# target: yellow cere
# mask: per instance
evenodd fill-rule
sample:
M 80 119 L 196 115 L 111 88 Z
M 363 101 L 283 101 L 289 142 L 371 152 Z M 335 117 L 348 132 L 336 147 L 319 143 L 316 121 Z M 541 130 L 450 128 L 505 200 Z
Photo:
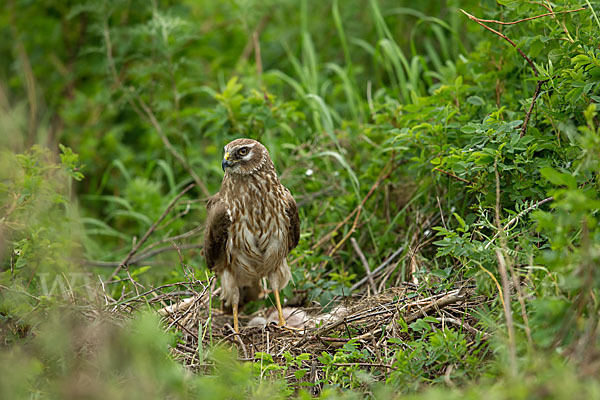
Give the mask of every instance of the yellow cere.
M 226 152 L 224 158 L 225 160 L 229 160 L 230 154 L 229 152 Z

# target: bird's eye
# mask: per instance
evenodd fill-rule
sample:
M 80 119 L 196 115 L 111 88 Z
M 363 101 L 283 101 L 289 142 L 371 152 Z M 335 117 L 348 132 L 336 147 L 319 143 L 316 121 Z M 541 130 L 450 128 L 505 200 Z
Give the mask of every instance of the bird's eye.
M 238 152 L 239 155 L 244 156 L 248 154 L 248 148 L 244 147 L 243 147 L 239 149 Z

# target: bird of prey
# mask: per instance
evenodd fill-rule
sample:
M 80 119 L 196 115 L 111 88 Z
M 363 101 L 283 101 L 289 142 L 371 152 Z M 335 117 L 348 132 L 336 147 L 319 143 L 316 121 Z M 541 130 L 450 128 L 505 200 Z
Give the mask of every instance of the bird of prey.
M 261 291 L 260 281 L 263 277 L 267 278 L 273 290 L 279 317 L 279 326 L 285 325 L 279 293 L 287 284 L 292 277 L 286 258 L 289 252 L 298 245 L 300 233 L 300 226 L 297 205 L 289 190 L 280 183 L 273 163 L 266 148 L 259 142 L 251 139 L 243 138 L 232 141 L 224 147 L 224 158 L 221 165 L 225 172 L 220 191 L 208 200 L 204 248 L 207 266 L 221 277 L 222 299 L 232 308 L 235 332 L 239 332 L 238 307 L 247 301 L 256 299 Z

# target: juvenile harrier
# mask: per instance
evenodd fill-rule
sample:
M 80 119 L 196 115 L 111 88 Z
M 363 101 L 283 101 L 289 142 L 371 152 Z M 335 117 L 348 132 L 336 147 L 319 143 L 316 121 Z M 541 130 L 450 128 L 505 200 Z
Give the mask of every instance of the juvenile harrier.
M 209 199 L 207 205 L 207 219 L 205 235 L 205 255 L 208 267 L 221 277 L 223 299 L 232 307 L 235 331 L 239 332 L 238 317 L 238 305 L 256 298 L 260 292 L 260 278 L 267 277 L 273 290 L 279 315 L 279 325 L 285 325 L 279 294 L 279 290 L 285 287 L 291 278 L 291 272 L 286 260 L 287 254 L 298 244 L 300 232 L 297 206 L 289 190 L 280 183 L 272 161 L 266 148 L 255 140 L 242 138 L 235 140 L 226 145 L 222 167 L 225 172 L 220 191 Z

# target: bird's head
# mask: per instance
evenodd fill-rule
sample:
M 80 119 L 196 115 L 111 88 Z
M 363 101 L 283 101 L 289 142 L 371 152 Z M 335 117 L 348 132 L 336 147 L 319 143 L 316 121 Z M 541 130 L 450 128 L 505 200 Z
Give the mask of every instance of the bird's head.
M 241 138 L 231 142 L 224 147 L 224 157 L 222 161 L 222 168 L 226 173 L 244 175 L 251 174 L 261 169 L 268 160 L 270 160 L 267 149 L 259 142 L 251 139 Z

